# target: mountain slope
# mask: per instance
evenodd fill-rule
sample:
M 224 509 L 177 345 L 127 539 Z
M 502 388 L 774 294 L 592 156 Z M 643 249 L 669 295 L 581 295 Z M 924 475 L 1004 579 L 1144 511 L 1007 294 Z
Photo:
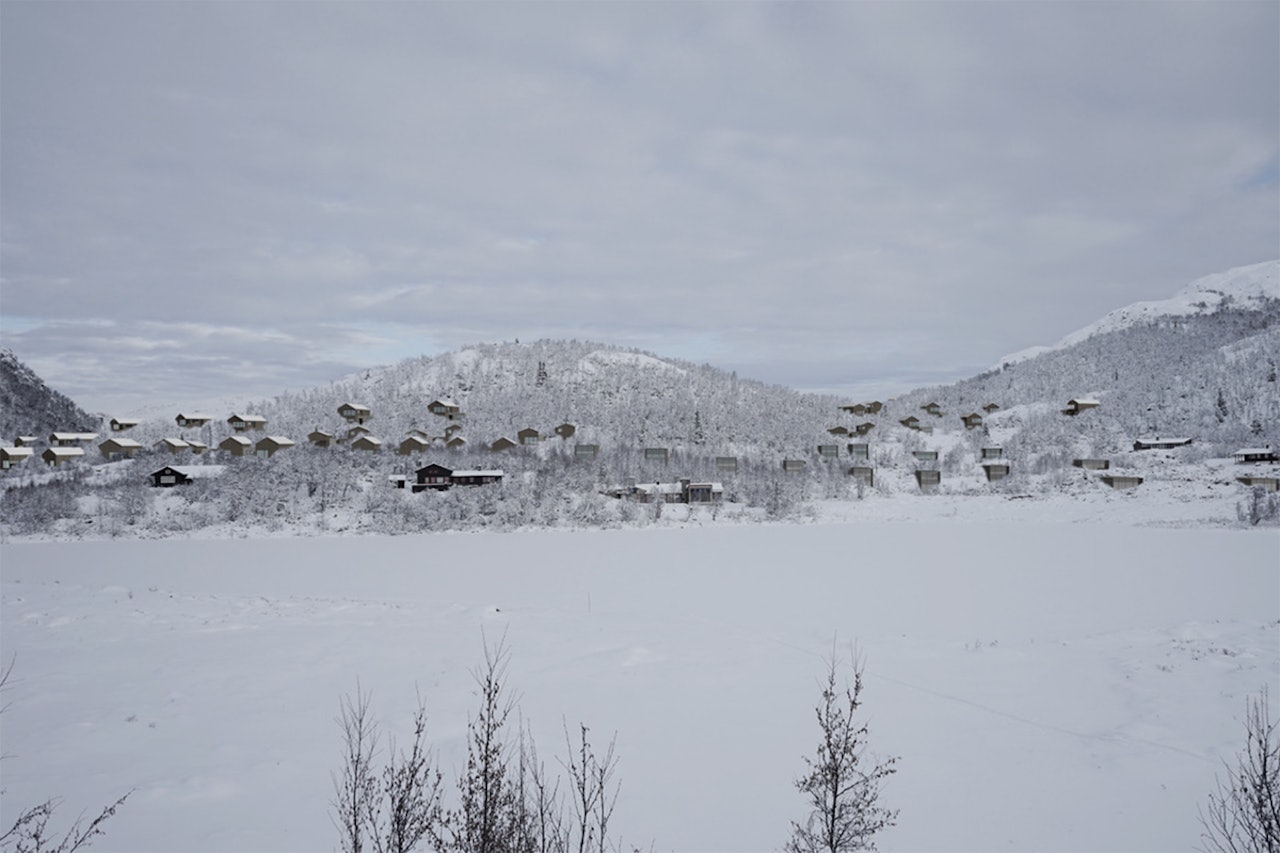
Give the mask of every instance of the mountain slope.
M 1169 318 L 1212 314 L 1222 310 L 1233 309 L 1246 311 L 1267 309 L 1268 304 L 1280 299 L 1280 259 L 1234 268 L 1221 273 L 1212 274 L 1193 281 L 1169 299 L 1139 302 L 1111 311 L 1099 320 L 1066 336 L 1052 347 L 1033 347 L 1004 357 L 1000 364 L 1007 365 L 1050 351 L 1064 349 L 1098 335 L 1120 331 L 1134 326 L 1150 324 Z
M 519 429 L 532 428 L 545 435 L 566 421 L 577 428 L 576 441 L 613 446 L 716 446 L 729 450 L 746 447 L 798 453 L 814 441 L 834 414 L 838 399 L 747 380 L 709 366 L 661 358 L 639 351 L 580 341 L 539 341 L 531 343 L 482 343 L 436 357 L 423 357 L 368 371 L 298 394 L 283 395 L 259 406 L 273 426 L 302 435 L 315 428 L 331 431 L 346 428 L 336 411 L 344 401 L 369 405 L 375 414 L 368 426 L 384 440 L 398 441 L 412 428 L 438 435 L 448 423 L 426 410 L 431 400 L 447 398 L 459 404 L 464 414 L 462 435 L 473 448 L 504 437 L 514 440 Z
M 44 437 L 55 430 L 74 431 L 97 431 L 100 419 L 86 412 L 64 395 L 48 387 L 41 378 L 6 348 L 0 348 L 0 441 L 11 442 L 16 435 L 34 435 Z

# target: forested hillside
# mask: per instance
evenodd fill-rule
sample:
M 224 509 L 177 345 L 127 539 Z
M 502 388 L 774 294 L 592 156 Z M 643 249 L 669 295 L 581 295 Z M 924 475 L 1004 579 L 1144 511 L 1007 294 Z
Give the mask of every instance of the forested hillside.
M 0 477 L 9 533 L 57 532 L 75 535 L 182 534 L 201 529 L 367 531 L 641 523 L 662 517 L 662 511 L 609 496 L 630 484 L 670 483 L 681 478 L 722 485 L 710 514 L 780 517 L 803 510 L 812 500 L 922 493 L 917 469 L 935 470 L 942 478 L 927 491 L 953 494 L 1096 495 L 1107 488 L 1072 465 L 1075 458 L 1106 458 L 1113 471 L 1169 482 L 1199 483 L 1221 496 L 1240 488 L 1223 466 L 1241 446 L 1280 445 L 1280 287 L 1274 262 L 1193 284 L 1172 300 L 1120 310 L 1035 356 L 1005 360 L 998 368 L 957 384 L 911 391 L 866 414 L 840 410 L 852 401 L 763 384 L 705 365 L 665 359 L 641 351 L 579 341 L 479 344 L 440 356 L 415 358 L 251 405 L 239 413 L 265 416 L 267 428 L 248 437 L 285 436 L 296 444 L 270 458 L 236 458 L 224 452 L 173 455 L 152 447 L 162 437 L 184 435 L 215 447 L 232 433 L 222 410 L 204 427 L 181 431 L 169 417 L 144 422 L 129 432 L 144 448 L 136 459 L 102 464 L 91 447 L 85 461 L 48 472 L 32 462 Z M 432 462 L 456 470 L 502 470 L 501 485 L 421 493 L 393 487 Z M 215 462 L 226 470 L 177 490 L 151 489 L 146 475 L 164 465 L 206 466 Z M 381 442 L 360 450 L 339 410 L 344 403 L 369 407 L 361 427 Z M 1135 439 L 1151 436 L 1187 438 L 1192 444 L 1167 453 L 1136 452 Z M 1061 411 L 1072 398 L 1090 398 L 1099 404 L 1072 418 Z M 21 401 L 4 412 L 24 425 L 40 422 Z M 992 478 L 982 464 L 993 454 L 1009 466 L 1003 478 Z M 411 454 L 396 452 L 411 431 L 426 438 Z M 333 436 L 332 447 L 313 447 L 307 436 L 317 430 Z M 459 409 L 447 418 L 429 411 L 432 401 L 445 401 Z M 21 388 L 44 388 L 27 370 Z M 73 426 L 97 428 L 96 420 L 82 414 Z M 646 448 L 663 448 L 665 460 L 646 456 Z M 902 425 L 914 416 L 922 430 Z
M 66 396 L 50 388 L 8 349 L 0 348 L 0 435 L 6 443 L 18 435 L 32 435 L 45 437 L 54 430 L 73 431 L 90 431 L 98 429 L 99 418 L 84 411 Z
M 462 435 L 473 448 L 504 437 L 515 440 L 517 431 L 530 427 L 545 435 L 566 421 L 576 427 L 575 440 L 612 448 L 658 446 L 676 448 L 715 447 L 725 452 L 800 453 L 814 441 L 832 416 L 840 400 L 745 379 L 710 366 L 665 359 L 640 351 L 573 340 L 479 344 L 440 356 L 411 359 L 295 395 L 281 396 L 260 406 L 275 430 L 303 435 L 313 429 L 337 429 L 344 425 L 336 410 L 345 401 L 371 406 L 374 415 L 368 426 L 382 439 L 398 441 L 412 427 L 440 434 L 445 423 L 426 408 L 436 398 L 449 398 L 463 409 Z

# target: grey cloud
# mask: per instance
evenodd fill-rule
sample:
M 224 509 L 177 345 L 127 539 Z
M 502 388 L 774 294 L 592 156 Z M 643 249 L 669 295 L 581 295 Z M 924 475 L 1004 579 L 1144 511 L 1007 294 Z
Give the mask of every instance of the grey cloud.
M 149 377 L 147 356 L 112 337 L 162 333 L 168 323 L 289 331 L 294 343 L 253 348 L 273 378 L 310 375 L 328 328 L 421 330 L 425 336 L 347 349 L 334 368 L 415 343 L 561 335 L 643 344 L 661 353 L 712 348 L 723 365 L 761 366 L 772 380 L 805 386 L 825 359 L 904 377 L 992 362 L 1008 351 L 1051 341 L 1127 301 L 1165 296 L 1192 277 L 1273 256 L 1280 227 L 1274 173 L 1280 129 L 1280 13 L 1273 3 L 1193 4 L 247 4 L 61 3 L 0 6 L 0 193 L 4 203 L 1 328 L 14 337 L 4 316 L 24 318 L 15 349 L 88 351 Z M 74 345 L 59 325 L 105 319 L 116 324 Z M 863 344 L 921 340 L 888 365 Z M 230 384 L 239 368 L 215 356 L 203 380 Z

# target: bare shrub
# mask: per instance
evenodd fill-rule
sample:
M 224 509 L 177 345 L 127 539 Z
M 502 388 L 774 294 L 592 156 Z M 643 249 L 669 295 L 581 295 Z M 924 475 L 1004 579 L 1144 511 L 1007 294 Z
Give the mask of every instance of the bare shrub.
M 828 660 L 826 679 L 815 711 L 821 734 L 815 755 L 804 759 L 808 771 L 794 782 L 808 804 L 809 813 L 804 823 L 792 823 L 792 835 L 785 847 L 786 853 L 839 853 L 843 851 L 874 850 L 875 833 L 895 824 L 898 812 L 879 806 L 880 786 L 886 778 L 896 772 L 896 757 L 879 760 L 866 754 L 867 724 L 857 724 L 855 717 L 861 705 L 863 663 L 851 648 L 848 665 L 852 673 L 852 683 L 838 679 L 838 667 L 833 643 L 833 654 Z
M 1268 691 L 1264 688 L 1260 695 L 1248 700 L 1245 719 L 1246 741 L 1244 749 L 1238 754 L 1235 766 L 1225 765 L 1226 778 L 1218 777 L 1216 790 L 1210 794 L 1207 806 L 1200 809 L 1202 850 L 1212 853 L 1277 853 L 1280 849 L 1280 725 L 1270 717 Z

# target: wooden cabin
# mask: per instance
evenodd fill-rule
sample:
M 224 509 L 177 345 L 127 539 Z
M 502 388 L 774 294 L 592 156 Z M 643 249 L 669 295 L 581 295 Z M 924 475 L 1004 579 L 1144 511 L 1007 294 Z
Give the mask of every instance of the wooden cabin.
M 1102 475 L 1100 478 L 1104 483 L 1114 489 L 1127 489 L 1136 487 L 1142 484 L 1144 480 L 1142 476 L 1124 475 Z
M 34 454 L 34 450 L 29 447 L 16 447 L 0 447 L 0 470 L 8 470 L 30 458 Z
M 854 459 L 866 460 L 869 459 L 869 444 L 865 443 L 848 443 L 847 450 L 849 456 Z
M 817 445 L 817 452 L 820 457 L 827 459 L 839 458 L 839 445 L 829 444 Z
M 859 465 L 851 466 L 848 470 L 849 476 L 860 481 L 868 487 L 874 487 L 874 468 L 870 466 L 864 466 Z
M 921 407 L 927 414 L 938 417 L 941 417 L 943 413 L 940 405 L 936 402 L 930 402 L 921 406 Z
M 571 438 L 576 432 L 576 426 L 567 422 L 559 425 L 554 428 L 554 434 L 563 439 Z
M 253 442 L 245 436 L 237 435 L 226 437 L 218 446 L 218 449 L 226 452 L 235 457 L 243 457 L 252 452 L 253 448 Z
M 99 445 L 99 449 L 104 459 L 109 461 L 134 457 L 143 447 L 140 442 L 131 439 L 119 438 L 110 438 Z
M 975 411 L 960 417 L 965 429 L 970 430 L 982 426 L 983 422 L 983 417 Z
M 338 414 L 349 423 L 362 424 L 373 416 L 370 407 L 362 404 L 348 402 L 341 404 L 338 408 Z
M 415 434 L 411 434 L 401 441 L 397 449 L 397 454 L 405 456 L 422 452 L 429 448 L 429 441 Z
M 181 467 L 167 466 L 148 475 L 153 487 L 171 487 L 179 485 L 187 485 L 197 479 L 206 479 L 222 475 L 225 469 L 222 465 L 205 465 L 201 466 L 187 466 Z
M 664 447 L 648 447 L 643 449 L 644 459 L 647 462 L 659 462 L 665 465 L 669 463 L 669 449 Z
M 268 421 L 265 417 L 256 415 L 245 415 L 234 413 L 227 420 L 228 425 L 236 432 L 243 432 L 251 430 L 256 431 L 261 431 L 265 429 Z
M 452 470 L 435 463 L 416 469 L 416 481 L 411 491 L 418 492 L 428 489 L 443 491 L 453 486 L 452 475 Z
M 865 422 L 854 427 L 854 433 L 859 436 L 864 436 L 877 426 L 872 422 Z
M 359 436 L 350 443 L 350 449 L 371 452 L 376 452 L 381 451 L 383 444 L 381 440 L 371 435 L 364 434 Z
M 119 432 L 126 431 L 135 427 L 140 423 L 140 419 L 126 419 L 113 418 L 109 423 L 111 432 Z
M 535 429 L 530 427 L 520 430 L 517 434 L 517 442 L 522 446 L 536 446 L 541 440 L 540 433 Z
M 53 433 L 49 436 L 48 443 L 50 447 L 75 447 L 84 445 L 97 439 L 98 433 L 76 432 L 68 432 L 58 431 Z
M 807 467 L 807 460 L 799 459 L 784 459 L 782 462 L 782 471 L 789 473 L 796 473 L 805 471 Z
M 1004 458 L 1004 451 L 1002 447 L 991 446 L 993 447 L 984 447 L 980 449 L 980 460 L 1000 459 Z
M 254 455 L 260 458 L 269 458 L 279 451 L 291 448 L 295 444 L 291 439 L 281 436 L 265 436 L 254 445 Z
M 1077 458 L 1072 461 L 1073 466 L 1088 470 L 1108 470 L 1110 466 L 1109 459 L 1093 458 Z
M 941 471 L 934 469 L 916 469 L 914 475 L 919 488 L 923 491 L 931 490 L 936 488 L 940 485 L 941 477 Z
M 593 460 L 597 458 L 599 451 L 599 445 L 595 444 L 578 444 L 574 446 L 574 460 Z
M 174 455 L 190 450 L 190 445 L 186 440 L 177 438 L 167 437 L 156 442 L 153 446 L 155 450 L 167 452 Z
M 1250 488 L 1262 488 L 1267 491 L 1274 492 L 1280 491 L 1280 476 L 1263 476 L 1245 475 L 1236 478 L 1237 481 Z
M 429 412 L 435 415 L 451 420 L 459 419 L 463 416 L 459 404 L 448 398 L 436 399 L 430 402 L 427 407 Z
M 47 448 L 41 455 L 42 460 L 50 467 L 56 467 L 83 458 L 86 452 L 79 446 L 70 446 L 60 445 Z
M 1156 436 L 1154 437 L 1144 437 L 1134 440 L 1133 451 L 1154 450 L 1166 450 L 1191 445 L 1193 438 L 1163 438 Z
M 1069 400 L 1065 408 L 1061 410 L 1062 414 L 1070 416 L 1077 416 L 1083 412 L 1101 406 L 1098 400 L 1090 398 L 1074 398 Z
M 1280 461 L 1280 455 L 1268 445 L 1260 448 L 1243 448 L 1234 452 L 1233 457 L 1238 464 L 1269 463 Z
M 990 402 L 981 407 L 985 413 L 990 414 L 1000 409 L 999 405 L 993 402 Z
M 175 418 L 176 424 L 181 428 L 192 428 L 204 426 L 212 420 L 212 416 L 202 413 L 197 412 L 189 414 L 179 413 Z
M 508 450 L 518 446 L 515 442 L 505 437 L 500 437 L 489 445 L 489 449 L 496 452 Z
M 335 434 L 317 429 L 307 435 L 307 440 L 314 446 L 320 448 L 329 448 L 333 446 L 335 442 Z
M 993 482 L 1006 478 L 1010 472 L 1010 465 L 1007 460 L 997 458 L 984 460 L 980 464 L 984 471 L 988 482 Z

